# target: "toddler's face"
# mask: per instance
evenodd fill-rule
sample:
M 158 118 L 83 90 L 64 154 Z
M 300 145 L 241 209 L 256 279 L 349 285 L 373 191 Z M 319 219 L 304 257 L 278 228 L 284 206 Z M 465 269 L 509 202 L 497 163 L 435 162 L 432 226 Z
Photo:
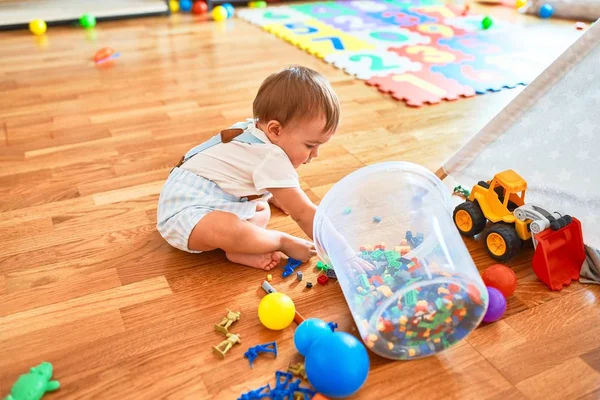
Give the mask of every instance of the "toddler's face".
M 335 132 L 323 132 L 325 124 L 325 117 L 317 119 L 311 119 L 295 121 L 284 126 L 279 125 L 276 131 L 275 126 L 271 125 L 272 122 L 279 123 L 276 121 L 270 121 L 267 125 L 267 134 L 272 142 L 283 149 L 290 159 L 294 167 L 297 168 L 303 164 L 309 163 L 313 158 L 317 158 L 319 154 L 319 147 L 330 139 Z

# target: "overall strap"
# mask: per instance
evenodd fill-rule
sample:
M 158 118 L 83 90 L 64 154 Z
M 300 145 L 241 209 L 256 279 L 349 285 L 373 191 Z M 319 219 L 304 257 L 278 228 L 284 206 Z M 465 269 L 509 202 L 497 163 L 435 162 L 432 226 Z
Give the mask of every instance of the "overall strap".
M 207 141 L 193 148 L 187 152 L 180 162 L 179 166 L 197 154 L 221 143 L 226 143 L 233 141 L 250 144 L 264 144 L 264 142 L 252 134 L 252 129 L 248 129 L 254 126 L 253 121 L 248 121 L 235 124 L 230 128 L 220 132 Z

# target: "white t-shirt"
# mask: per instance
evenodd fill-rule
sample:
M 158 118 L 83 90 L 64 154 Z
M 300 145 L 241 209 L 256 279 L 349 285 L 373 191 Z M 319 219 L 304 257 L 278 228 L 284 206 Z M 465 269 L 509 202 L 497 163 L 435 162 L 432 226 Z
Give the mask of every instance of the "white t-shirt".
M 261 140 L 265 144 L 254 144 L 242 143 L 234 140 L 228 143 L 220 143 L 197 154 L 184 163 L 180 168 L 187 170 L 212 181 L 219 185 L 225 192 L 240 197 L 245 196 L 266 194 L 268 188 L 277 188 L 300 187 L 298 175 L 286 153 L 281 148 L 270 141 L 264 132 L 251 123 L 248 129 L 254 136 Z

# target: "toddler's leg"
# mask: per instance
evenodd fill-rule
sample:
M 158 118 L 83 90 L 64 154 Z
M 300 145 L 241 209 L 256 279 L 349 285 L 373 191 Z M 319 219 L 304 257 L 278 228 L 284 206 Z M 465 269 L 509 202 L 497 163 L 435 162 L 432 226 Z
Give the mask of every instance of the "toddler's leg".
M 218 248 L 223 249 L 226 253 L 262 255 L 280 251 L 290 257 L 304 261 L 317 254 L 311 242 L 290 235 L 285 233 L 266 229 L 247 221 L 240 220 L 235 214 L 219 211 L 213 211 L 202 218 L 194 228 L 188 240 L 188 246 L 191 250 L 204 251 L 210 251 Z M 259 222 L 263 217 L 262 224 L 268 223 L 268 215 L 265 220 L 265 215 L 258 212 L 255 221 Z
M 247 254 L 243 253 L 227 252 L 226 255 L 229 260 L 235 263 L 246 265 L 266 270 L 271 270 L 277 266 L 281 259 L 280 254 L 276 251 L 268 253 L 260 254 Z M 270 219 L 271 214 L 269 205 L 265 202 L 257 202 L 255 215 L 247 221 L 261 228 L 266 228 L 267 225 Z

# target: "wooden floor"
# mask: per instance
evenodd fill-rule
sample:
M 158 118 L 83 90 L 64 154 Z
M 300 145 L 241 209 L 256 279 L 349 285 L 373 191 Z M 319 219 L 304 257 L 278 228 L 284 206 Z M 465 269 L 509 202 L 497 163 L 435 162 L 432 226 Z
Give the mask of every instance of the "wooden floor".
M 177 16 L 101 24 L 93 33 L 69 27 L 51 29 L 46 38 L 36 38 L 25 32 L 0 32 L 0 398 L 6 395 L 17 376 L 44 359 L 53 363 L 62 388 L 46 399 L 234 399 L 242 393 L 273 381 L 275 371 L 301 359 L 294 349 L 292 327 L 277 333 L 261 327 L 256 314 L 264 272 L 229 263 L 220 252 L 192 256 L 169 247 L 155 230 L 157 195 L 170 169 L 185 151 L 231 123 L 250 116 L 252 99 L 263 77 L 293 61 L 319 70 L 331 80 L 343 103 L 343 121 L 338 134 L 322 150 L 321 159 L 299 169 L 303 187 L 317 203 L 337 180 L 360 167 L 383 160 L 408 160 L 435 169 L 518 93 L 516 89 L 421 109 L 410 109 L 298 49 L 238 19 L 219 25 Z M 356 399 L 399 398 L 436 399 L 600 399 L 600 287 L 574 284 L 559 293 L 547 291 L 530 270 L 530 249 L 511 264 L 520 280 L 503 321 L 478 328 L 468 339 L 441 355 L 411 362 L 391 362 L 372 355 L 371 374 Z M 273 286 L 292 297 L 303 316 L 337 321 L 341 330 L 357 332 L 338 284 L 330 284 L 308 290 L 275 272 Z M 232 349 L 224 361 L 210 351 L 222 338 L 211 326 L 224 316 L 227 308 L 243 312 L 233 331 L 242 335 L 243 344 Z M 242 355 L 249 346 L 277 340 L 280 356 L 259 358 L 251 370 Z M 113 67 L 97 68 L 90 59 L 97 49 L 109 44 L 122 54 Z M 301 236 L 300 228 L 276 210 L 269 227 Z M 492 264 L 479 242 L 466 242 L 480 270 Z M 302 268 L 306 280 L 315 280 L 314 262 Z

